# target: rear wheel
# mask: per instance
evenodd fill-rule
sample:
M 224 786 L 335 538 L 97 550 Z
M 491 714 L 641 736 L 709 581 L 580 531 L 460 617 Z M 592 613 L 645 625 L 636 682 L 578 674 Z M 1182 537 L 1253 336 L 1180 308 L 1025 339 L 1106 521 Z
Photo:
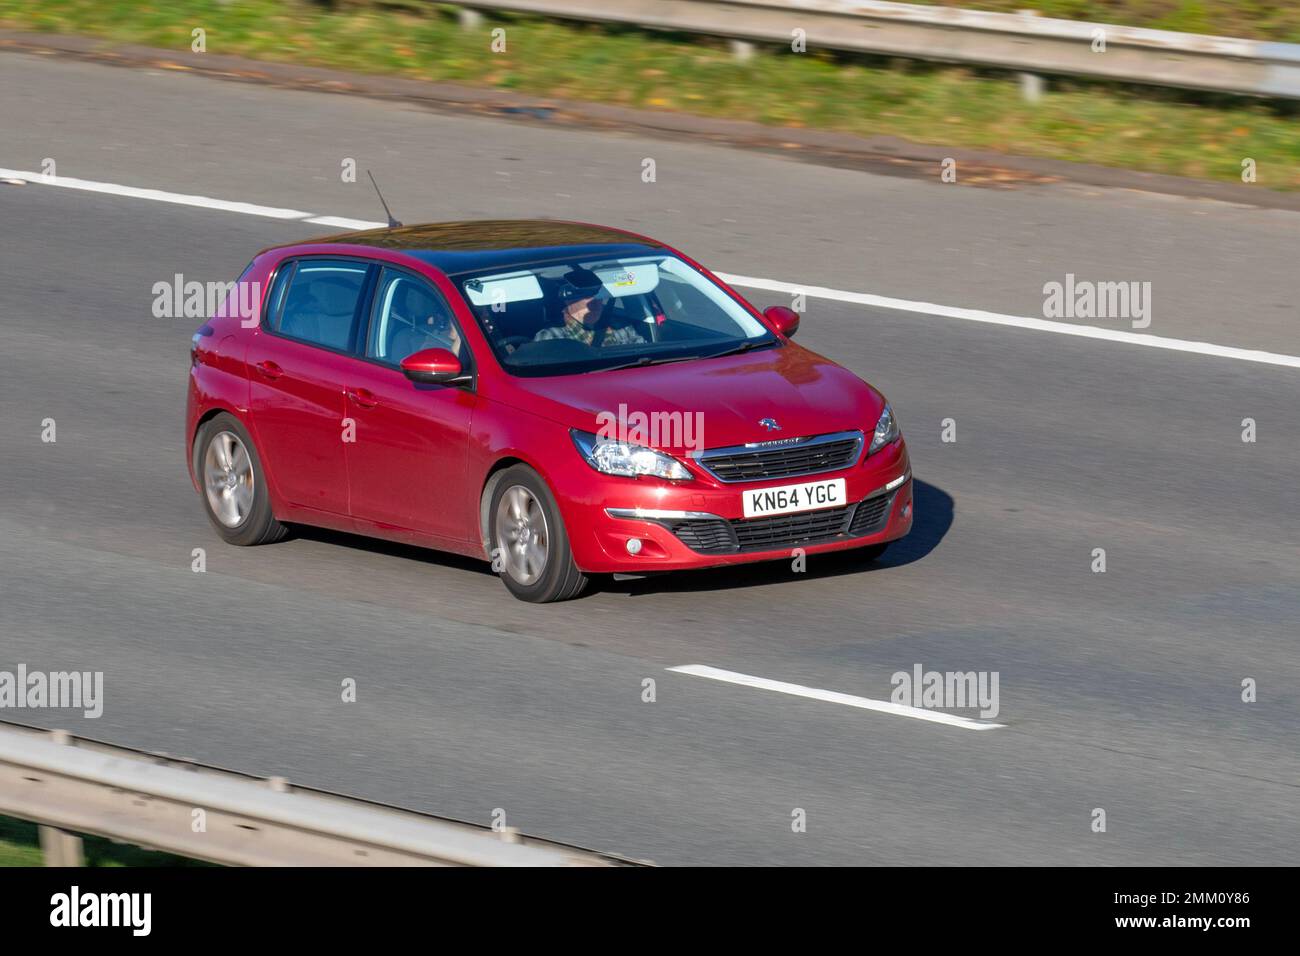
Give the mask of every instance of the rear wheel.
M 239 421 L 227 413 L 221 413 L 206 422 L 199 430 L 194 445 L 195 471 L 208 517 L 222 538 L 229 543 L 244 546 L 271 543 L 284 537 L 288 530 L 272 515 L 269 495 L 259 456 L 247 431 Z
M 577 597 L 587 586 L 588 578 L 574 563 L 566 531 L 553 495 L 539 475 L 526 465 L 515 465 L 506 471 L 495 484 L 489 510 L 493 565 L 514 597 L 533 603 L 547 603 Z

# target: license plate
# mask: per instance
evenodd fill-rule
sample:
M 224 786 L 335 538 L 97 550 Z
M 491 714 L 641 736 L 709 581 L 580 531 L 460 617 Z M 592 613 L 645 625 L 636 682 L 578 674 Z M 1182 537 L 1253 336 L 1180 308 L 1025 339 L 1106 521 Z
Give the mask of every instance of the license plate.
M 743 515 L 747 518 L 839 507 L 847 504 L 845 482 L 843 478 L 830 480 L 802 483 L 743 492 Z

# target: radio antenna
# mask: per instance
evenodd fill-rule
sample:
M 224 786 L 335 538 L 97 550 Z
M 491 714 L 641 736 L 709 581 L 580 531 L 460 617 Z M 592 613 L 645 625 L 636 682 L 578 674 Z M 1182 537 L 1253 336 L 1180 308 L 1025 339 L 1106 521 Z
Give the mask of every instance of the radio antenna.
M 388 220 L 387 228 L 391 229 L 401 227 L 402 223 L 396 220 L 389 209 L 375 180 L 371 172 L 367 170 L 368 175 L 384 209 Z

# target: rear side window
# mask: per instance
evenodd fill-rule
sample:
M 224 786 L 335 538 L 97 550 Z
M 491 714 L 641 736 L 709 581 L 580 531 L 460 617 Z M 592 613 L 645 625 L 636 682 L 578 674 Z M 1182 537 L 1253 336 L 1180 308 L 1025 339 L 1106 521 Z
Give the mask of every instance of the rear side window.
M 366 264 L 349 260 L 305 259 L 299 261 L 283 281 L 278 277 L 272 293 L 269 316 L 276 331 L 286 336 L 340 351 L 348 351 L 352 349 L 369 268 Z
M 286 292 L 293 274 L 296 263 L 289 261 L 278 268 L 275 274 L 270 292 L 266 299 L 265 325 L 274 330 L 278 330 Z

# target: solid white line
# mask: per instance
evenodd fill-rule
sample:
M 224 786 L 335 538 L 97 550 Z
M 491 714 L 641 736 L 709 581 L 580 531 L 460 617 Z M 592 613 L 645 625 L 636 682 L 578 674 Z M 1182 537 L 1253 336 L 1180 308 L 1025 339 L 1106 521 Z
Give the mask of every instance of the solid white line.
M 942 712 L 923 709 L 753 676 L 702 665 L 686 665 L 667 668 L 668 671 L 828 702 L 899 716 L 938 723 L 970 730 L 987 730 L 1003 728 L 1007 725 L 971 719 Z
M 1117 342 L 1130 345 L 1165 349 L 1266 364 L 1300 368 L 1300 356 L 1245 349 L 1124 331 L 942 305 L 784 282 L 753 277 L 716 273 L 725 283 L 789 294 L 796 294 L 888 309 L 997 325 Z
M 1246 349 L 1164 337 L 942 305 L 725 273 L 716 273 L 727 283 L 756 289 L 815 297 L 880 308 L 1060 334 L 1272 365 L 1300 368 L 1300 356 Z M 309 212 L 58 176 L 51 177 L 38 172 L 0 168 L 0 178 L 120 196 L 286 220 L 296 220 L 318 225 L 348 229 L 382 228 L 385 223 L 316 215 Z
M 374 222 L 340 217 L 326 216 L 319 216 L 303 220 L 309 223 L 351 230 L 366 230 L 386 227 L 387 222 Z
M 0 178 L 22 180 L 29 183 L 156 201 L 287 220 L 301 220 L 313 214 L 298 210 L 270 207 L 198 196 L 91 181 L 61 176 L 47 176 L 42 173 L 0 168 Z

